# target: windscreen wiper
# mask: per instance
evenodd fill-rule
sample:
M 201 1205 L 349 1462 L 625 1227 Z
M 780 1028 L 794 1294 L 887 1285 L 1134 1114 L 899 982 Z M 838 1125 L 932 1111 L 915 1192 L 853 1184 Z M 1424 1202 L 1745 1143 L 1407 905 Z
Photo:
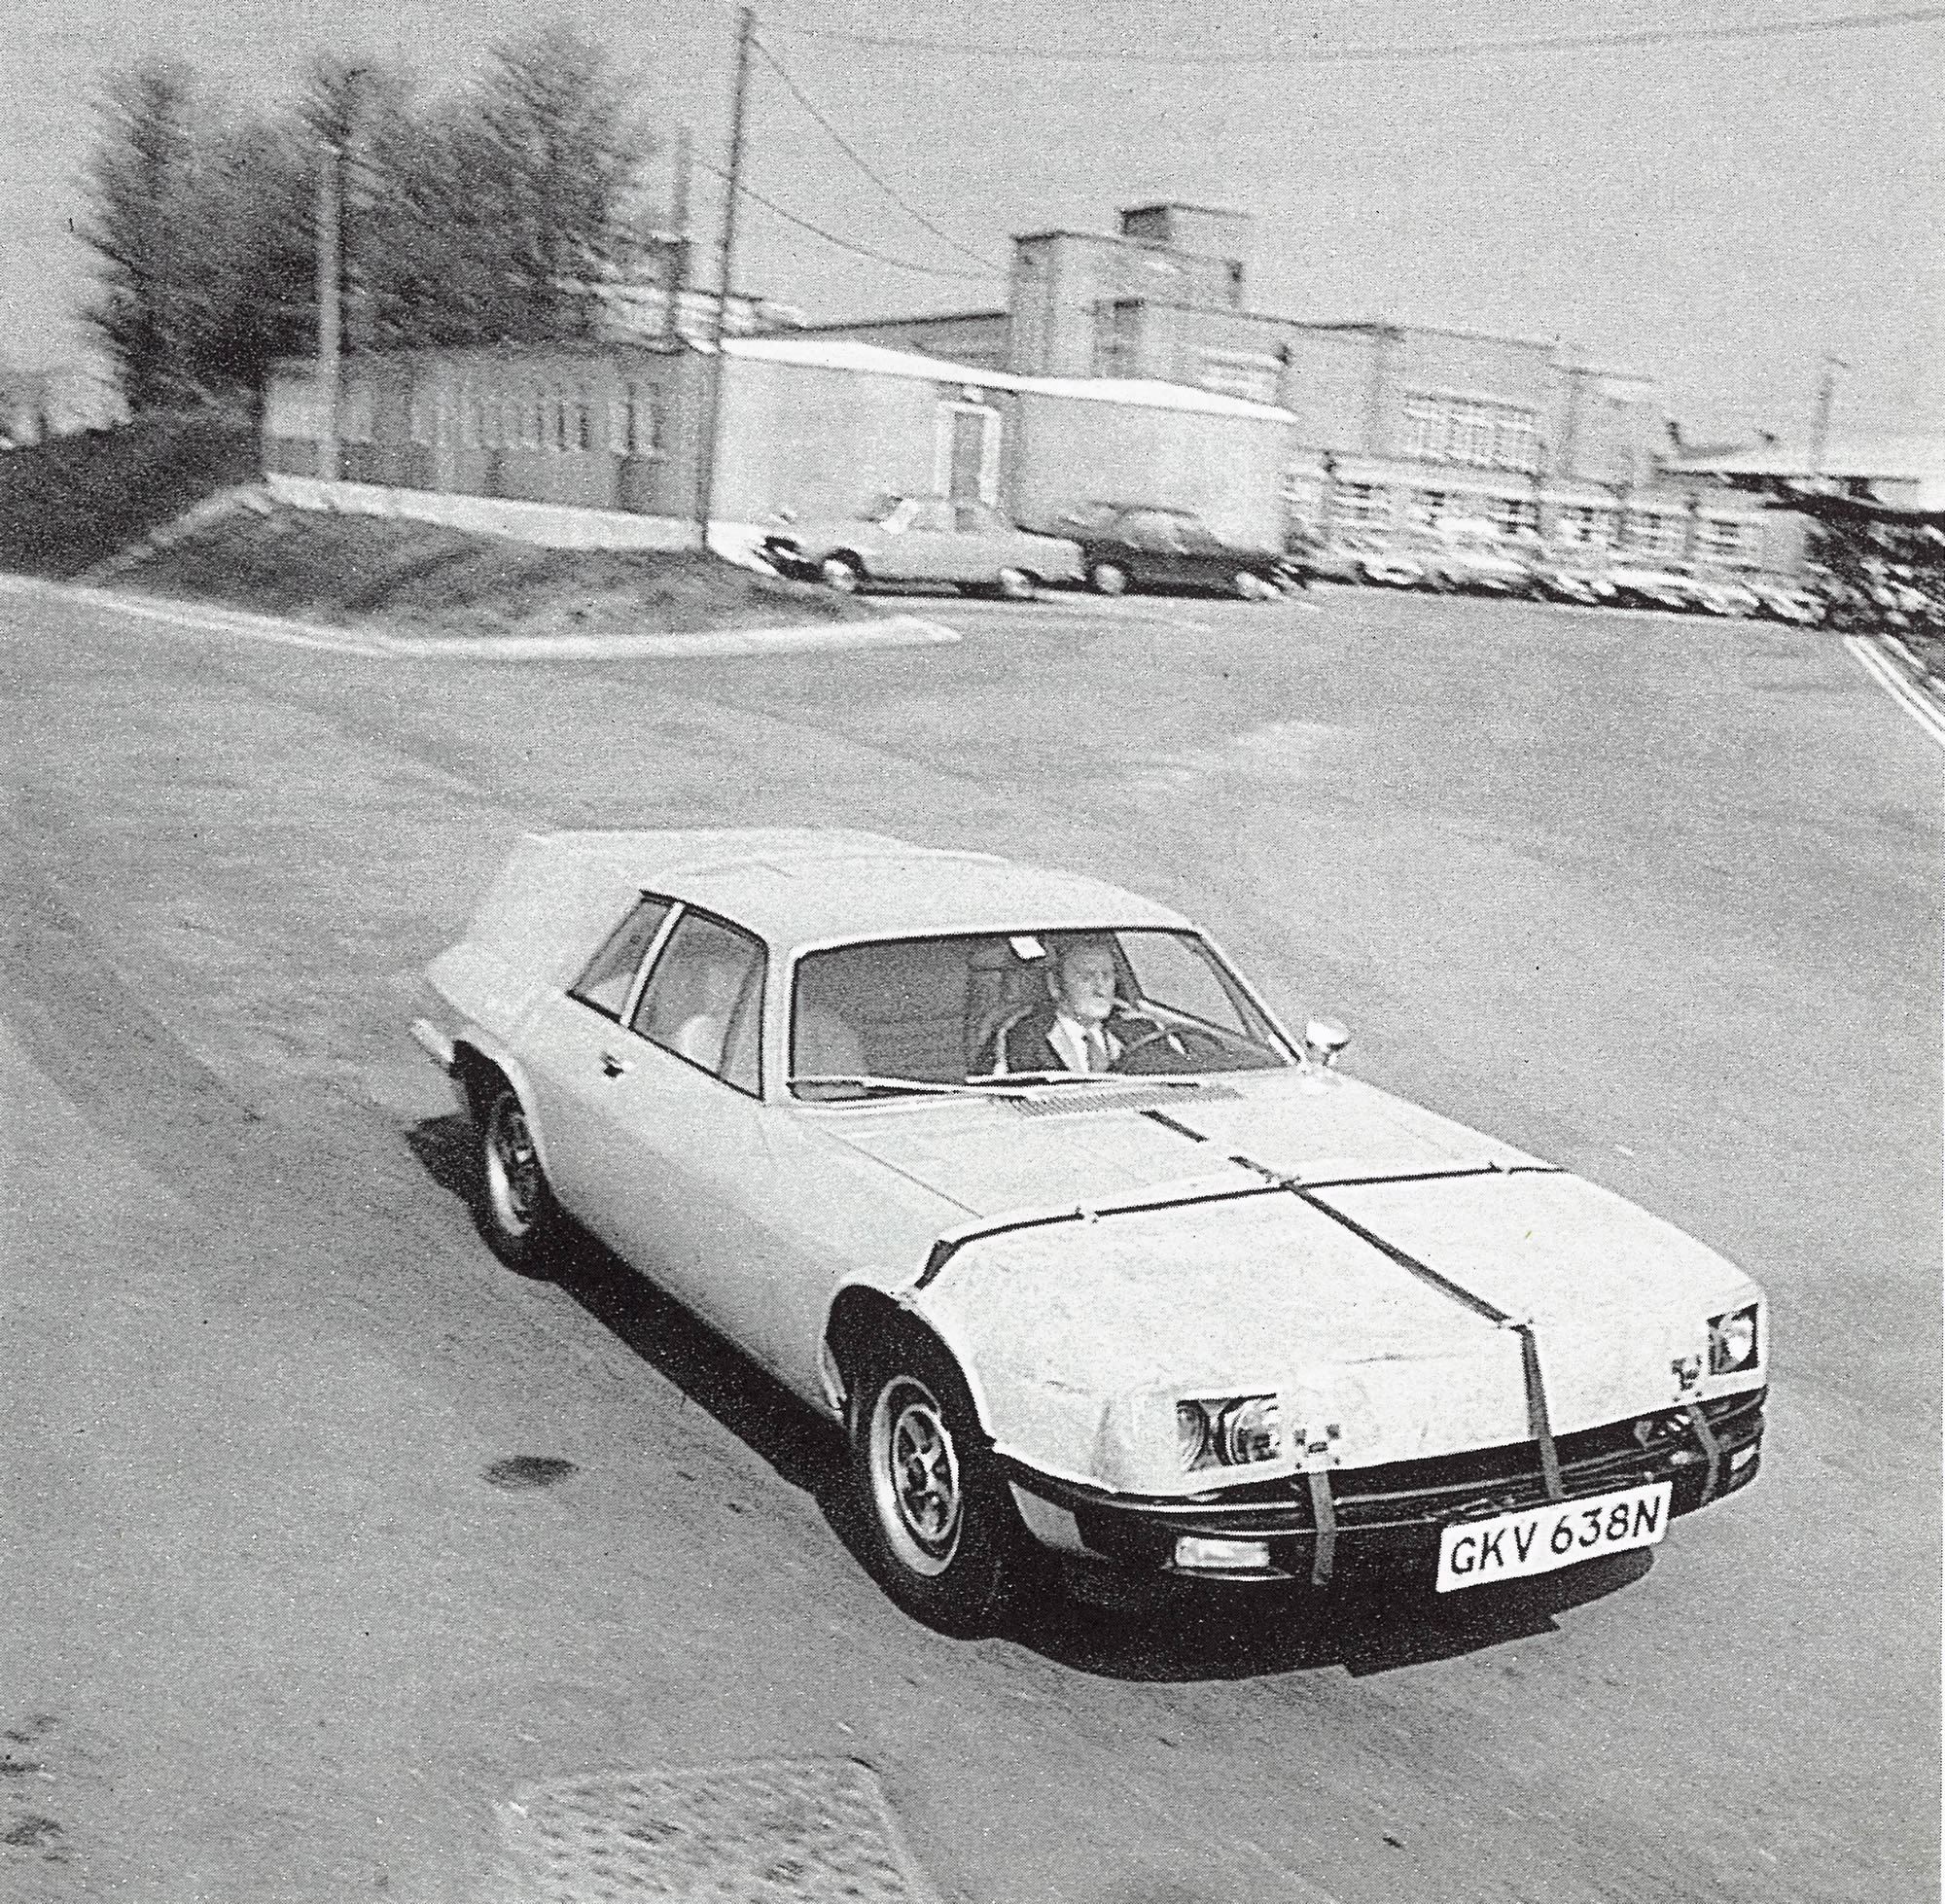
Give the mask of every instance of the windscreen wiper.
M 800 1086 L 847 1086 L 889 1094 L 928 1096 L 933 1095 L 1024 1095 L 1019 1091 L 995 1093 L 982 1086 L 939 1080 L 924 1080 L 865 1075 L 815 1074 L 791 1077 L 786 1081 L 794 1091 Z

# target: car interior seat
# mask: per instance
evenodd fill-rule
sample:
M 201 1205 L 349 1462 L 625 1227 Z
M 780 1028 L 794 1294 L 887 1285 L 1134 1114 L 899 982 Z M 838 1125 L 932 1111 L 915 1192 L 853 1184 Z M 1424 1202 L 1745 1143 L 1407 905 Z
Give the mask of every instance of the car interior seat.
M 936 1081 L 964 1081 L 963 1044 L 968 978 L 964 941 L 915 940 L 841 948 L 805 957 L 798 969 L 798 1010 L 842 1025 L 856 1042 L 862 1062 L 834 1068 L 841 1072 Z M 799 1071 L 812 1069 L 798 1060 Z

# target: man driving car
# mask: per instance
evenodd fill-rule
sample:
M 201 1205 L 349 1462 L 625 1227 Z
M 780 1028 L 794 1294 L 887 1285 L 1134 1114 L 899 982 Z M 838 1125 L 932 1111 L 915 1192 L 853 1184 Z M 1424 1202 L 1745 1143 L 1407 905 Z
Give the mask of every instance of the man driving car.
M 1108 1025 L 1116 1005 L 1116 966 L 1112 944 L 1104 936 L 1068 939 L 1051 954 L 1045 974 L 1047 1000 L 1002 1029 L 995 1040 L 992 1070 L 995 1075 L 1045 1072 L 1096 1073 L 1110 1071 L 1121 1053 L 1122 1041 Z

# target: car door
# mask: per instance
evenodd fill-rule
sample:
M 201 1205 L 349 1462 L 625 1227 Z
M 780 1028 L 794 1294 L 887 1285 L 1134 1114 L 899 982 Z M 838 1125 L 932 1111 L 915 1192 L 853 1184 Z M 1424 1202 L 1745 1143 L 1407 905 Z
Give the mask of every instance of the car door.
M 941 498 L 914 499 L 906 526 L 901 533 L 895 554 L 897 569 L 887 571 L 888 578 L 928 582 L 947 582 L 959 579 L 958 571 L 963 559 L 964 539 L 956 532 L 952 505 Z
M 1129 567 L 1134 580 L 1148 585 L 1165 585 L 1180 580 L 1181 548 L 1174 517 L 1164 511 L 1153 510 L 1131 511 L 1122 520 L 1121 533 L 1129 550 Z
M 612 1119 L 617 1084 L 636 1056 L 625 1019 L 643 972 L 680 910 L 668 897 L 643 894 L 620 920 L 587 967 L 565 991 L 545 995 L 522 1029 L 520 1050 L 548 1176 L 560 1201 L 580 1221 L 614 1243 L 608 1205 L 614 1171 Z

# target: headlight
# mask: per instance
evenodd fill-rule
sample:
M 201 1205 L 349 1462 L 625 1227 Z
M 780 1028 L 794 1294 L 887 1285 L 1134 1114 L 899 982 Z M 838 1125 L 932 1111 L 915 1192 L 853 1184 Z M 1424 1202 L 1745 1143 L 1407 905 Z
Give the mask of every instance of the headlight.
M 1177 1404 L 1178 1449 L 1182 1469 L 1186 1473 L 1220 1466 L 1238 1466 L 1276 1459 L 1282 1449 L 1278 1400 L 1273 1394 L 1233 1398 L 1181 1400 Z
M 1712 1376 L 1732 1373 L 1755 1366 L 1758 1359 L 1757 1305 L 1751 1304 L 1735 1312 L 1709 1319 L 1709 1371 Z

